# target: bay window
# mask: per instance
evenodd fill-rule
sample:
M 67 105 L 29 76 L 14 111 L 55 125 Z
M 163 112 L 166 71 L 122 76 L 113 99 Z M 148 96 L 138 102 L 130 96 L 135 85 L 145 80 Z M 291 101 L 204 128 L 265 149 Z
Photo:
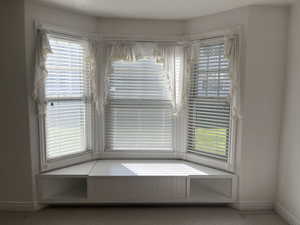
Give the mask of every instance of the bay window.
M 113 42 L 102 54 L 106 63 L 97 65 L 105 67 L 105 74 L 96 73 L 96 61 L 101 62 L 96 56 L 97 42 L 91 49 L 91 41 L 80 38 L 40 30 L 37 46 L 37 51 L 35 89 L 35 99 L 38 103 L 40 115 L 41 157 L 43 169 L 48 170 L 47 165 L 58 160 L 70 159 L 84 155 L 89 157 L 75 161 L 79 162 L 90 159 L 95 156 L 92 152 L 97 150 L 97 158 L 101 158 L 101 154 L 105 152 L 114 152 L 114 157 L 118 157 L 118 153 L 131 152 L 132 156 L 144 152 L 148 154 L 164 153 L 178 157 L 190 155 L 226 162 L 232 159 L 232 148 L 234 140 L 234 118 L 237 114 L 237 91 L 233 88 L 238 86 L 236 69 L 238 65 L 236 61 L 238 48 L 234 46 L 236 39 L 232 37 L 230 45 L 222 38 L 215 38 L 185 43 L 165 43 Z M 98 149 L 93 146 L 92 141 L 103 137 L 104 143 L 103 148 Z M 103 89 L 98 91 L 97 77 L 104 80 Z M 73 164 L 72 160 L 52 168 Z

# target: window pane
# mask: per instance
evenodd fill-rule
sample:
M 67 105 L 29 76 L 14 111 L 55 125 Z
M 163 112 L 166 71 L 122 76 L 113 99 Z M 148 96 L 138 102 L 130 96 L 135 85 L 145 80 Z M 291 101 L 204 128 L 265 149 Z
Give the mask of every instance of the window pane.
M 50 101 L 47 106 L 46 125 L 46 135 L 47 157 L 49 159 L 51 159 L 71 154 L 74 154 L 82 152 L 86 150 L 86 104 L 82 101 L 77 101 Z
M 231 106 L 229 98 L 231 91 L 231 81 L 229 75 L 229 62 L 224 56 L 224 43 L 201 46 L 199 49 L 199 57 L 197 62 L 193 66 L 191 87 L 190 91 L 188 109 L 188 151 L 194 152 L 221 159 L 227 160 L 230 148 L 231 134 Z
M 193 75 L 194 87 L 197 91 L 191 94 L 201 96 L 213 97 L 220 96 L 222 97 L 229 96 L 231 87 L 231 84 L 229 76 L 229 63 L 227 59 L 225 59 L 224 52 L 224 44 L 219 44 L 217 45 L 203 46 L 198 50 L 200 51 L 198 63 L 194 64 Z
M 118 99 L 153 100 L 163 100 L 170 101 L 170 95 L 168 87 L 168 81 L 162 72 L 162 64 L 156 64 L 154 59 L 143 59 L 133 63 L 128 62 L 124 62 L 120 61 L 113 63 L 113 73 L 110 80 L 110 97 L 113 99 Z
M 136 62 L 123 62 L 121 61 L 113 63 L 113 73 L 110 78 L 110 94 L 109 92 L 110 102 L 106 109 L 106 149 L 110 150 L 145 151 L 168 151 L 172 150 L 172 108 L 170 99 L 169 84 L 167 78 L 162 72 L 162 65 L 156 64 L 154 59 L 143 59 Z
M 172 150 L 172 105 L 157 105 L 159 104 L 143 105 L 134 104 L 118 105 L 112 104 L 107 111 L 107 119 L 110 123 L 106 128 L 106 138 L 107 148 L 115 150 L 145 150 L 154 151 L 161 150 L 168 151 Z
M 83 43 L 70 40 L 61 39 L 50 36 L 50 43 L 53 54 L 49 54 L 47 60 L 47 64 L 48 76 L 46 82 L 46 97 L 50 98 L 65 97 L 80 97 L 85 95 L 86 89 L 86 81 L 85 76 L 86 72 L 85 57 L 85 49 Z
M 46 139 L 46 156 L 47 160 L 80 153 L 88 150 L 87 124 L 88 114 L 88 104 L 86 100 L 87 93 L 89 89 L 86 79 L 87 74 L 85 58 L 87 54 L 87 45 L 84 41 L 50 34 L 49 39 L 50 45 L 53 53 L 48 55 L 46 66 L 48 73 L 45 85 L 45 94 L 47 102 L 45 127 Z

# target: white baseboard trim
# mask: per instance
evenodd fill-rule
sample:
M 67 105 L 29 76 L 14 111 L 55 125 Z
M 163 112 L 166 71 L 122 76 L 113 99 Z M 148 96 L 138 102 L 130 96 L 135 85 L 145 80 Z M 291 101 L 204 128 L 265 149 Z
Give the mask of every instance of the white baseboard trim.
M 300 218 L 299 218 L 288 210 L 287 208 L 283 207 L 280 203 L 276 203 L 275 207 L 275 211 L 284 219 L 291 225 L 300 225 Z
M 8 201 L 0 201 L 0 211 L 35 211 L 39 210 L 43 208 L 43 205 L 41 205 L 35 202 L 28 201 L 24 202 Z
M 272 202 L 268 202 L 250 201 L 241 201 L 243 202 L 238 202 L 231 204 L 232 207 L 239 210 L 244 211 L 248 211 L 265 210 L 272 210 L 273 208 L 273 204 Z

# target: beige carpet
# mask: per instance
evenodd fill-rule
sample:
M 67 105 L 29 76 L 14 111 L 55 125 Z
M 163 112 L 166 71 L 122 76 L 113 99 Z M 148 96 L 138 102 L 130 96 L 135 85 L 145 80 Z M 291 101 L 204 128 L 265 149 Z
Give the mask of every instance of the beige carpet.
M 65 207 L 47 208 L 37 212 L 0 212 L 0 225 L 288 225 L 279 216 L 272 212 L 242 212 L 226 207 L 206 207 L 186 206 L 188 207 L 179 206 L 177 207 L 85 207 L 81 208 L 77 207 L 73 208 Z

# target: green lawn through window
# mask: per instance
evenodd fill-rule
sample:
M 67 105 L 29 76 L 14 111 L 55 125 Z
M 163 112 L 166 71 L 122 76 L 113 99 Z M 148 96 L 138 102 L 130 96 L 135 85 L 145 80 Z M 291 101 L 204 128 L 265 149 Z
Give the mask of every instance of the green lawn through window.
M 221 155 L 222 156 L 226 156 L 227 143 L 227 139 L 226 134 L 228 129 L 224 128 L 195 128 L 195 151 L 200 150 L 204 152 Z

